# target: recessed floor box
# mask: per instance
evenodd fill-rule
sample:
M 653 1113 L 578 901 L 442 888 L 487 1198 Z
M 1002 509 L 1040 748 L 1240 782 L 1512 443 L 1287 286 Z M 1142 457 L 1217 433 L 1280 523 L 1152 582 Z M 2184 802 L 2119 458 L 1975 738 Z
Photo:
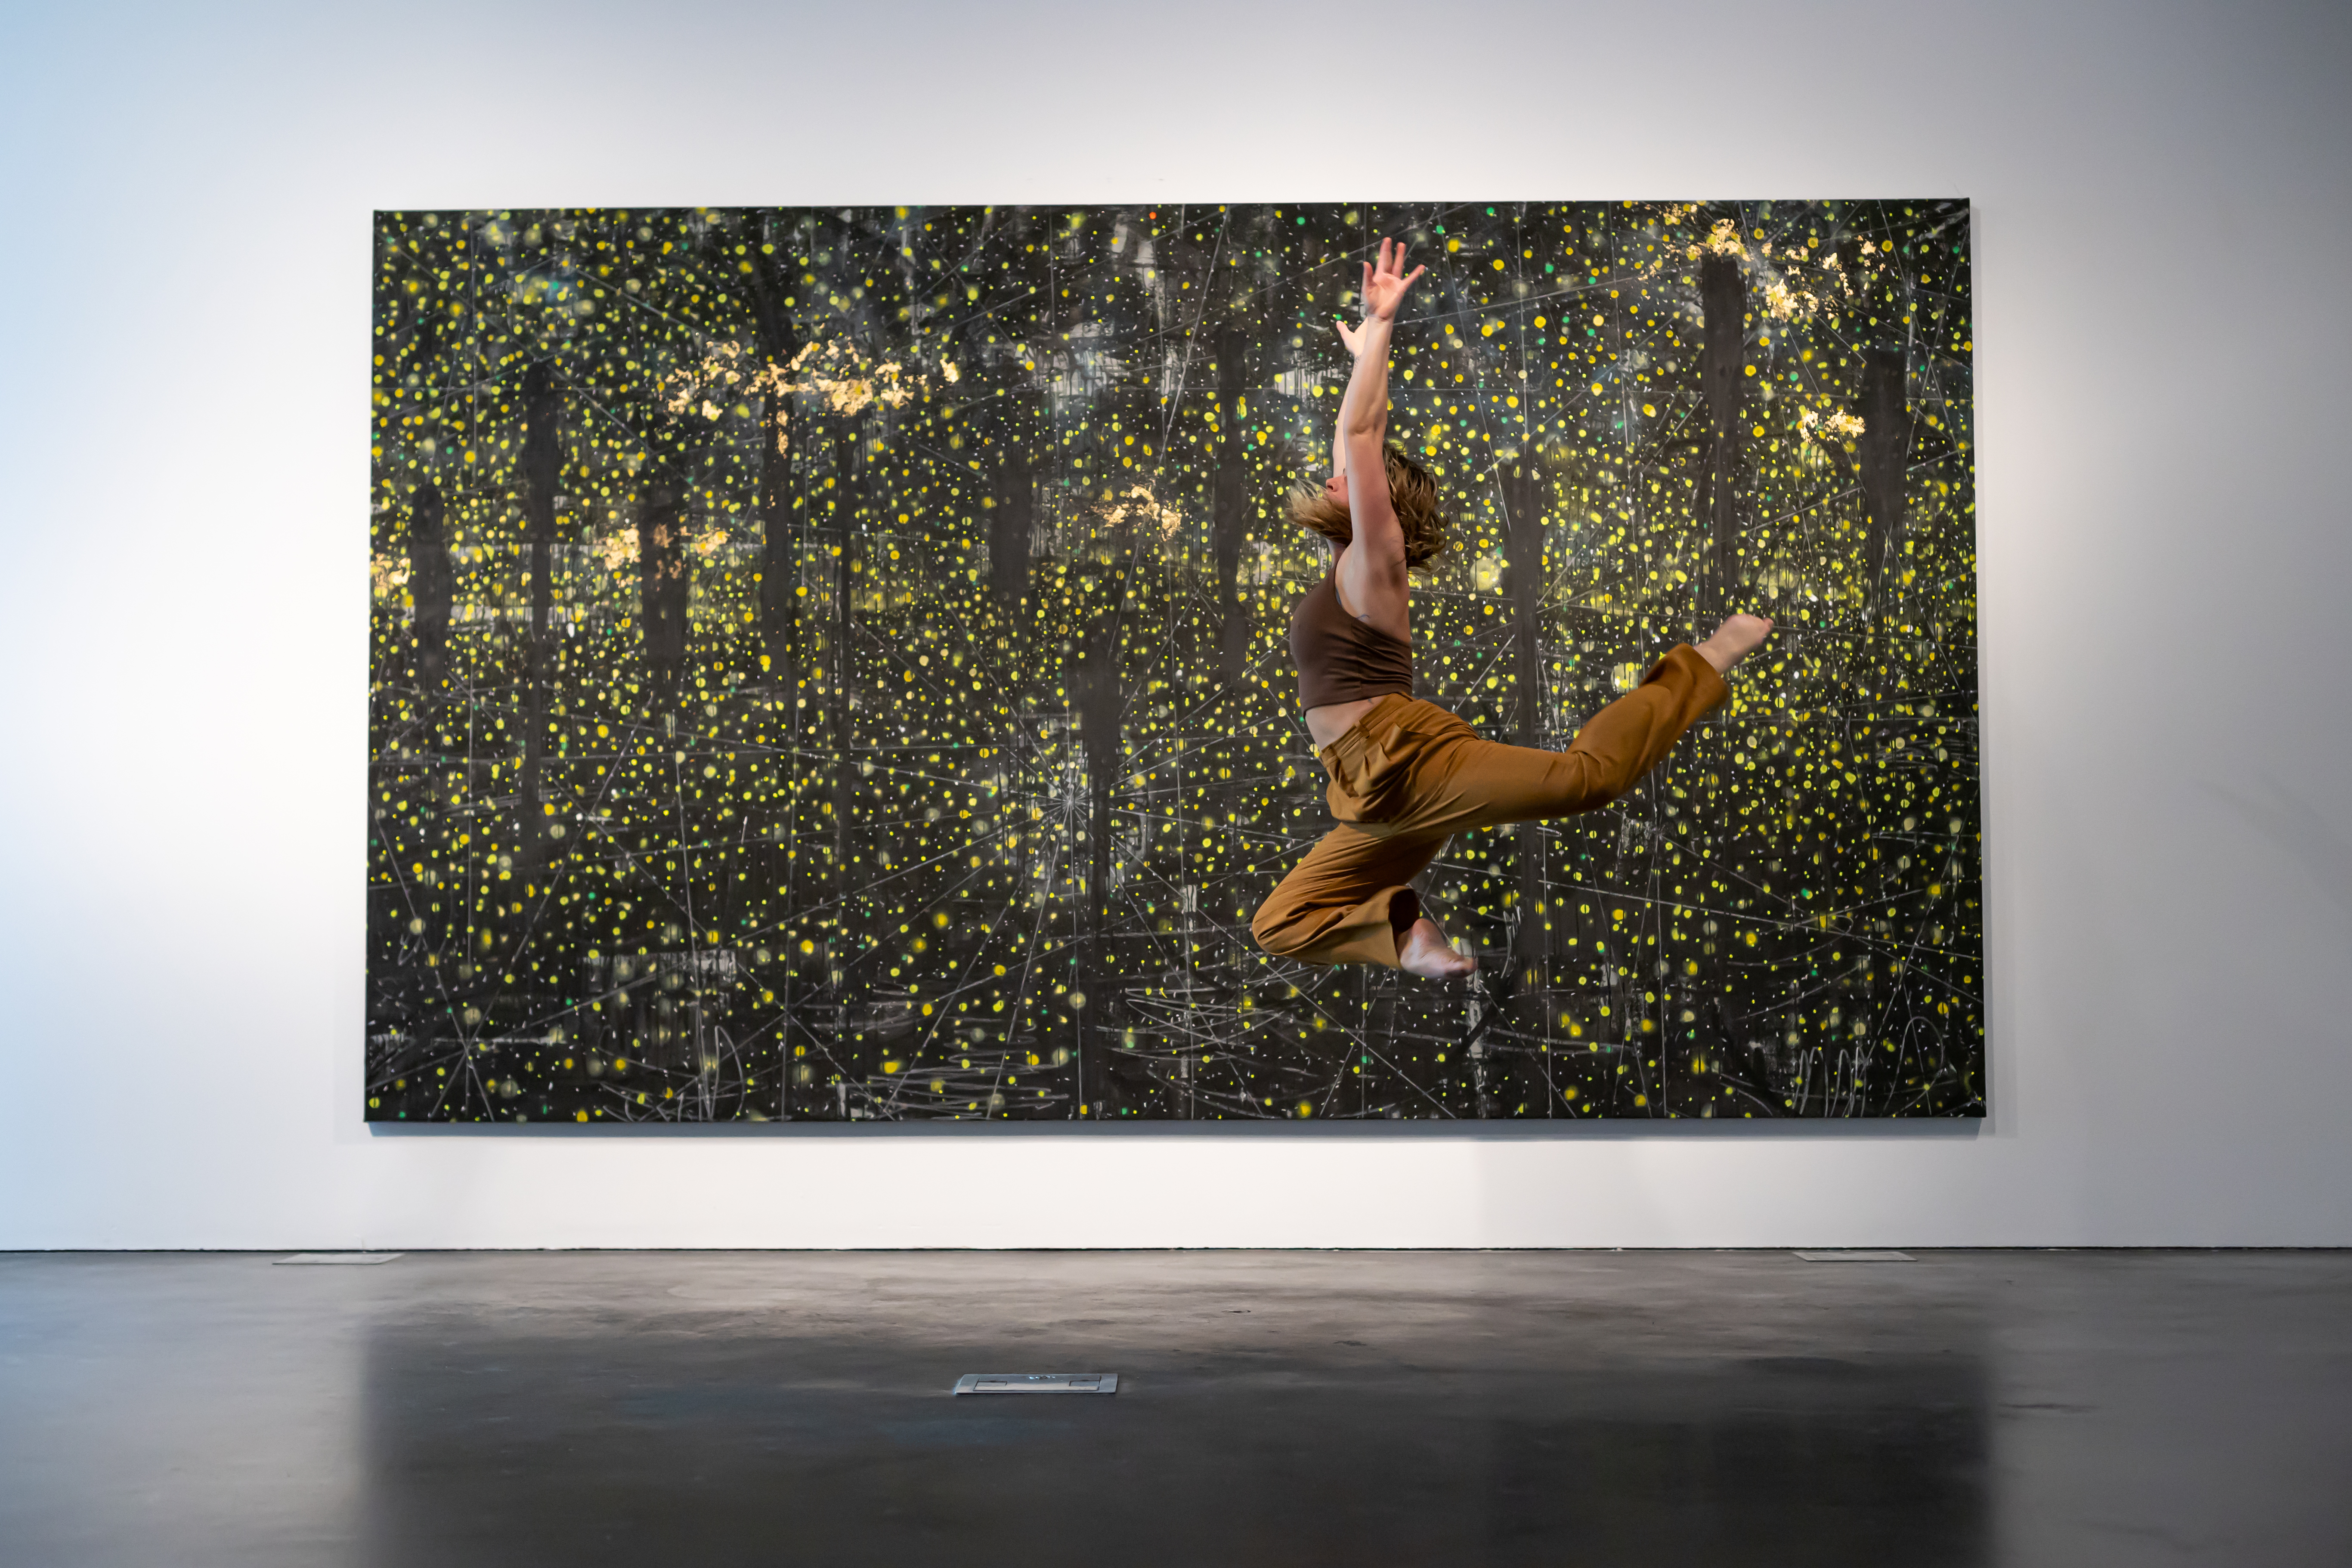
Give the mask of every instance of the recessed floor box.
M 955 1394 L 1109 1394 L 1117 1393 L 1118 1375 L 1114 1373 L 973 1373 L 961 1376 L 951 1390 Z

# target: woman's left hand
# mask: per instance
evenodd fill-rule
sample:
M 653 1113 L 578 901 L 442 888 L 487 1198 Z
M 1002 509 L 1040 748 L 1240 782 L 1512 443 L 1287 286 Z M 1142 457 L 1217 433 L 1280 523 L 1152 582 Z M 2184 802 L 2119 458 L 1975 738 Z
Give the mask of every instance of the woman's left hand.
M 1425 273 L 1425 268 L 1418 266 L 1408 275 L 1402 273 L 1402 265 L 1405 251 L 1403 244 L 1381 238 L 1377 264 L 1370 260 L 1363 264 L 1363 323 L 1352 328 L 1343 321 L 1335 323 L 1336 330 L 1353 358 L 1362 354 L 1366 327 L 1372 321 L 1392 322 L 1410 286 Z
M 1425 268 L 1417 266 L 1410 275 L 1402 274 L 1405 247 L 1402 243 L 1382 238 L 1377 264 L 1365 262 L 1362 292 L 1365 321 L 1393 321 L 1411 285 L 1424 274 Z

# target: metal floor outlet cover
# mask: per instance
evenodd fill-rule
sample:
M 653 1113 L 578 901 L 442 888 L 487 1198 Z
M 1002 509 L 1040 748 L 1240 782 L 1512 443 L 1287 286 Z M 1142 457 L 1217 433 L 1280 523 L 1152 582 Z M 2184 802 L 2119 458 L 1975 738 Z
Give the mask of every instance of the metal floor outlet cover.
M 1118 1382 L 1117 1373 L 975 1373 L 961 1376 L 951 1391 L 956 1394 L 1115 1394 Z

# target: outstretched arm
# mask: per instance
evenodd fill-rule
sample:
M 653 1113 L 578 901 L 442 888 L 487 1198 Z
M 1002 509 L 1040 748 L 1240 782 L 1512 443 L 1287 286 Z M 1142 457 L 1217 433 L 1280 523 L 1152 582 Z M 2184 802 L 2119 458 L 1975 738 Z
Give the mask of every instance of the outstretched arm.
M 1410 287 L 1426 268 L 1402 273 L 1403 246 L 1381 239 L 1378 262 L 1364 264 L 1362 322 L 1352 331 L 1342 322 L 1338 329 L 1355 363 L 1342 403 L 1335 447 L 1336 465 L 1347 477 L 1352 542 L 1340 560 L 1338 584 L 1343 607 L 1378 630 L 1402 640 L 1409 637 L 1408 591 L 1404 542 L 1391 500 L 1383 448 L 1387 426 L 1389 356 L 1394 318 Z

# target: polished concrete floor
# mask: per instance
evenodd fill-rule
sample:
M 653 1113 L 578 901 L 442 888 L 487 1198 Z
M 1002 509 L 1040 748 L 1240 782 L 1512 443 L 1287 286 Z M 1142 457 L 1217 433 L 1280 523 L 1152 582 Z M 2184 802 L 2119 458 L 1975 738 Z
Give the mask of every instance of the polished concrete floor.
M 289 1268 L 242 1255 L 0 1255 L 0 1559 L 17 1565 L 924 1564 L 2352 1564 L 2352 1254 L 1923 1253 L 1911 1264 L 1807 1263 L 1784 1253 L 415 1254 L 379 1268 Z M 1013 1370 L 1117 1371 L 1115 1396 L 952 1398 L 960 1373 Z

